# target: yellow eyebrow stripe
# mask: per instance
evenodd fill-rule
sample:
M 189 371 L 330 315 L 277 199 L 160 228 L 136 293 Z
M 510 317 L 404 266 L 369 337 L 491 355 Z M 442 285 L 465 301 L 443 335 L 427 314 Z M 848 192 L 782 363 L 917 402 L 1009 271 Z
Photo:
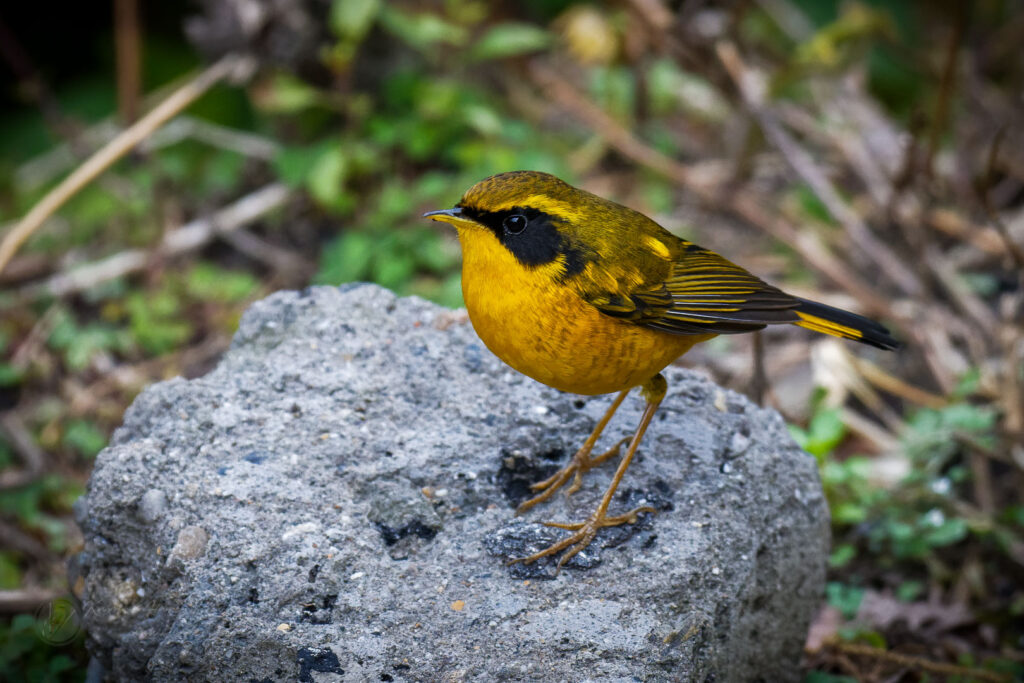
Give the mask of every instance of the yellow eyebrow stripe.
M 487 208 L 491 212 L 497 212 L 517 207 L 529 207 L 567 221 L 579 221 L 582 217 L 582 213 L 570 203 L 543 195 L 531 195 L 524 198 L 509 201 Z

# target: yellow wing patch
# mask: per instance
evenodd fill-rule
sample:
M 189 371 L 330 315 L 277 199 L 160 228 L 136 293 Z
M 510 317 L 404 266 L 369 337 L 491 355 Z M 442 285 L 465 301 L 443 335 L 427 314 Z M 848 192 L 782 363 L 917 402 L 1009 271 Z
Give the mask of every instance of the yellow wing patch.
M 655 237 L 649 235 L 644 237 L 644 243 L 660 258 L 667 260 L 671 259 L 671 253 L 666 245 L 661 241 Z
M 860 330 L 833 322 L 820 317 L 808 314 L 797 310 L 796 314 L 801 318 L 801 322 L 793 323 L 798 326 L 822 333 L 843 338 L 852 339 L 860 339 L 864 336 Z

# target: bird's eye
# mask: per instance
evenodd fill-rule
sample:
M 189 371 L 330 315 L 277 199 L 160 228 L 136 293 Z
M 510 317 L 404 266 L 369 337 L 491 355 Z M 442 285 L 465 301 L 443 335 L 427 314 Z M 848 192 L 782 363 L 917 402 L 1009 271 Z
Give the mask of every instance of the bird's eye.
M 521 214 L 514 214 L 505 218 L 503 222 L 503 227 L 507 234 L 520 234 L 527 226 L 527 220 L 525 216 Z

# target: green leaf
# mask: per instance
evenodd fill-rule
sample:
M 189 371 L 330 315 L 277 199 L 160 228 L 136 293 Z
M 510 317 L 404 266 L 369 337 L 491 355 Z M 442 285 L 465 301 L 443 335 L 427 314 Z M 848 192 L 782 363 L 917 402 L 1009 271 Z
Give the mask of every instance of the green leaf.
M 188 273 L 185 280 L 187 290 L 190 295 L 200 300 L 227 303 L 232 303 L 244 300 L 253 294 L 259 285 L 258 280 L 251 274 L 244 271 L 228 270 L 206 262 L 202 262 L 195 265 Z
M 851 544 L 842 544 L 835 548 L 828 560 L 829 566 L 833 568 L 840 568 L 848 564 L 851 560 L 855 558 L 857 554 L 856 548 Z
M 868 511 L 864 506 L 852 501 L 844 501 L 834 506 L 832 510 L 833 522 L 841 524 L 854 525 L 866 520 L 868 516 Z
M 826 595 L 828 603 L 840 611 L 846 619 L 852 619 L 856 616 L 865 593 L 864 589 L 859 587 L 847 585 L 839 582 L 828 582 L 826 586 Z
M 188 339 L 193 333 L 191 324 L 186 320 L 178 318 L 179 303 L 172 293 L 164 291 L 146 295 L 136 292 L 127 299 L 127 306 L 132 333 L 139 344 L 150 354 L 159 355 L 173 350 Z
M 968 526 L 965 520 L 958 518 L 953 518 L 945 521 L 940 525 L 925 532 L 925 541 L 929 546 L 936 547 L 941 547 L 954 544 L 963 540 L 968 535 Z
M 289 74 L 283 72 L 275 75 L 254 94 L 252 99 L 260 109 L 271 113 L 286 114 L 299 112 L 319 105 L 322 101 L 322 96 L 317 90 L 301 80 Z
M 308 147 L 284 147 L 274 157 L 272 164 L 280 180 L 291 187 L 300 187 L 304 185 L 308 176 L 318 160 L 323 151 L 322 145 Z
M 902 581 L 896 591 L 896 596 L 900 601 L 907 602 L 912 602 L 922 595 L 926 586 L 922 581 L 912 580 Z
M 79 419 L 69 421 L 64 433 L 63 440 L 64 445 L 78 451 L 84 458 L 93 459 L 107 444 L 106 434 L 90 421 Z
M 419 13 L 408 12 L 386 4 L 381 10 L 380 17 L 384 26 L 388 31 L 413 48 L 422 51 L 442 43 L 455 46 L 464 45 L 468 36 L 465 28 L 447 21 L 439 15 L 427 12 Z
M 552 41 L 552 37 L 546 30 L 531 24 L 516 22 L 506 22 L 493 27 L 470 49 L 469 58 L 475 60 L 482 60 L 504 58 L 520 55 L 545 49 L 549 47 Z
M 846 430 L 838 409 L 822 408 L 815 413 L 806 431 L 794 426 L 790 426 L 789 431 L 800 446 L 809 453 L 817 457 L 821 461 L 824 457 L 835 449 L 845 436 Z
M 385 254 L 375 260 L 372 275 L 374 281 L 392 290 L 397 290 L 407 283 L 415 271 L 415 263 L 411 253 L 397 251 L 390 254 Z
M 501 133 L 503 126 L 503 122 L 499 115 L 491 108 L 483 105 L 475 104 L 468 104 L 462 108 L 463 120 L 478 133 L 485 136 L 494 137 Z
M 319 269 L 315 277 L 316 283 L 336 285 L 366 278 L 369 274 L 369 268 L 374 250 L 374 242 L 366 233 L 351 231 L 344 233 L 332 242 L 323 250 Z
M 12 552 L 0 551 L 0 589 L 15 589 L 20 587 L 22 574 L 16 555 Z
M 361 39 L 370 28 L 380 9 L 380 0 L 333 0 L 329 17 L 329 25 L 333 32 L 341 38 L 353 41 Z
M 0 387 L 10 387 L 18 384 L 21 380 L 24 373 L 19 369 L 8 363 L 0 362 Z
M 337 203 L 342 196 L 348 169 L 347 160 L 340 147 L 333 147 L 328 149 L 318 158 L 309 171 L 306 183 L 307 188 L 314 199 L 323 206 L 341 208 Z

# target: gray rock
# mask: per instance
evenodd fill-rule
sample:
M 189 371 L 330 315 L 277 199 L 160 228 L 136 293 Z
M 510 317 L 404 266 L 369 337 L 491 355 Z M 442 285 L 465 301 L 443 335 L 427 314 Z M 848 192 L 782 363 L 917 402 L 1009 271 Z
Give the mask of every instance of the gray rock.
M 562 494 L 518 520 L 512 514 L 530 483 L 551 472 L 581 443 L 610 400 L 561 394 L 511 371 L 485 349 L 463 316 L 414 298 L 401 299 L 373 285 L 278 293 L 250 308 L 220 366 L 203 379 L 165 381 L 139 395 L 109 447 L 99 456 L 87 493 L 75 511 L 87 543 L 71 569 L 84 579 L 83 603 L 90 648 L 112 679 L 224 681 L 608 680 L 697 681 L 796 680 L 803 637 L 823 590 L 829 521 L 814 461 L 793 444 L 779 416 L 680 368 L 668 369 L 669 390 L 612 509 L 648 504 L 661 511 L 629 527 L 607 529 L 557 577 L 551 564 L 505 566 L 506 558 L 539 549 L 564 532 L 536 524 L 543 519 L 580 520 L 594 508 L 615 466 L 588 472 L 582 490 L 567 500 Z M 634 428 L 643 402 L 629 398 L 601 441 L 609 446 Z

